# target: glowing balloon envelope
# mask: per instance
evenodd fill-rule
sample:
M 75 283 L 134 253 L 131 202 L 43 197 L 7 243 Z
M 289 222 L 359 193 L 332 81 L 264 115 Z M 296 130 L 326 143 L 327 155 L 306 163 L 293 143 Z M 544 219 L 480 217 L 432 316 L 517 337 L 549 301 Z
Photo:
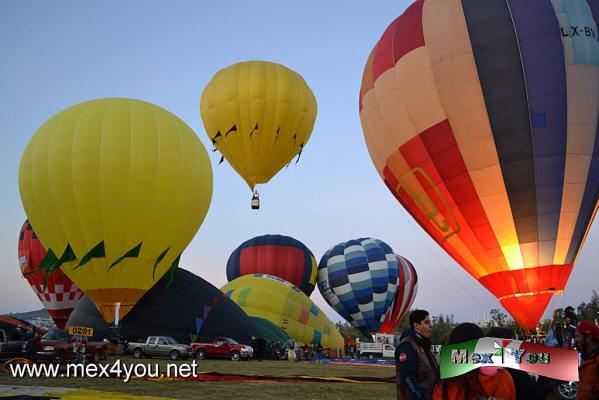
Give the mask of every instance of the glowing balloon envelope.
M 599 5 L 592 1 L 474 0 L 421 0 L 415 2 L 387 28 L 369 56 L 364 70 L 359 105 L 364 134 L 373 163 L 389 189 L 423 229 L 469 273 L 498 298 L 501 303 L 523 328 L 534 328 L 554 293 L 563 291 L 597 209 L 597 196 L 599 185 L 599 144 L 597 138 L 597 118 L 599 106 L 599 44 L 597 40 Z

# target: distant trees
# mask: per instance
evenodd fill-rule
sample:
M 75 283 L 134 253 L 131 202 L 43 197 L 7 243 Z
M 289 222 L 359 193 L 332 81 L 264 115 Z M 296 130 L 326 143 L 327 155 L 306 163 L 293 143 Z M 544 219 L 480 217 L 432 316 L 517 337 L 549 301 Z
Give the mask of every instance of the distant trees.
M 507 314 L 506 314 L 502 312 L 498 309 L 492 309 L 490 312 L 490 320 L 487 327 L 506 327 L 510 324 L 510 320 Z
M 597 321 L 599 318 L 599 295 L 596 290 L 593 290 L 591 299 L 589 303 L 581 303 L 577 308 L 578 317 L 579 321 L 584 319 L 589 320 Z
M 346 337 L 359 338 L 360 341 L 371 342 L 373 337 L 368 337 L 366 336 L 356 328 L 352 325 L 345 321 L 335 322 L 335 325 L 341 334 L 342 336 Z
M 444 344 L 447 340 L 452 330 L 456 324 L 454 321 L 455 315 L 446 315 L 440 314 L 437 316 L 432 317 L 433 326 L 433 330 L 431 340 L 432 344 Z
M 433 333 L 431 339 L 432 344 L 444 344 L 448 338 L 451 331 L 458 323 L 455 322 L 455 315 L 441 314 L 431 317 L 433 325 Z M 486 332 L 493 327 L 501 327 L 508 328 L 518 335 L 519 339 L 530 338 L 530 333 L 524 332 L 507 314 L 498 309 L 492 309 L 489 314 L 490 318 L 488 322 L 480 327 Z M 591 298 L 589 302 L 583 302 L 576 308 L 578 321 L 585 319 L 599 322 L 599 294 L 593 289 Z M 543 336 L 551 327 L 551 323 L 563 323 L 564 308 L 556 308 L 551 319 L 543 320 L 539 325 L 539 331 L 534 334 Z M 344 321 L 335 324 L 343 336 L 358 337 L 362 341 L 372 341 L 372 337 L 366 336 L 350 324 Z M 399 326 L 401 330 L 409 329 L 409 315 L 412 310 L 406 313 Z

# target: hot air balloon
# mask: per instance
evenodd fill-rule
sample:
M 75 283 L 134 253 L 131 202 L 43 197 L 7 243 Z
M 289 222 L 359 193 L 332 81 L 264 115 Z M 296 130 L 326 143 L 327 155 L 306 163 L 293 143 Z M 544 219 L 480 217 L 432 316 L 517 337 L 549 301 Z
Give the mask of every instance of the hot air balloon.
M 23 205 L 31 223 L 48 252 L 39 267 L 51 272 L 59 268 L 92 299 L 107 322 L 113 322 L 116 309 L 122 319 L 146 292 L 170 269 L 177 265 L 181 253 L 198 230 L 209 207 L 212 191 L 212 171 L 208 156 L 202 144 L 190 128 L 173 114 L 157 106 L 139 100 L 112 98 L 88 101 L 71 107 L 55 115 L 42 125 L 30 140 L 20 161 L 19 186 Z
M 171 336 L 181 343 L 188 343 L 207 336 L 211 340 L 216 336 L 225 336 L 230 337 L 241 343 L 251 344 L 251 337 L 258 335 L 258 330 L 254 329 L 254 324 L 240 308 L 217 288 L 200 277 L 182 268 L 177 268 L 172 277 L 170 273 L 166 275 L 143 297 L 129 314 L 121 321 L 119 334 L 126 340 L 136 340 L 150 336 Z M 110 336 L 110 325 L 105 322 L 90 299 L 84 296 L 70 317 L 68 325 L 92 327 L 94 331 L 95 338 L 101 340 Z
M 399 333 L 399 325 L 405 315 L 410 308 L 416 296 L 418 287 L 418 279 L 416 271 L 411 262 L 402 256 L 396 255 L 398 267 L 397 290 L 392 303 L 384 317 L 378 332 L 386 334 L 391 333 Z
M 76 306 L 83 294 L 71 280 L 63 273 L 59 270 L 56 270 L 45 277 L 45 271 L 38 269 L 41 262 L 46 253 L 45 249 L 30 225 L 29 221 L 25 221 L 20 232 L 18 244 L 18 259 L 22 274 L 27 280 L 58 328 L 63 330 L 71 313 Z
M 231 281 L 242 275 L 258 273 L 273 275 L 282 278 L 300 288 L 306 295 L 310 297 L 316 283 L 317 265 L 313 254 L 303 243 L 291 237 L 280 235 L 263 235 L 248 240 L 241 244 L 231 255 L 227 263 L 227 280 Z
M 334 325 L 320 309 L 297 287 L 281 278 L 263 274 L 251 274 L 242 276 L 230 282 L 220 289 L 243 309 L 248 316 L 261 318 L 271 322 L 286 332 L 291 338 L 302 343 L 320 344 L 324 347 L 343 349 L 343 338 Z
M 200 111 L 206 132 L 214 147 L 222 154 L 221 163 L 225 158 L 254 192 L 255 185 L 267 183 L 277 172 L 297 155 L 298 161 L 312 131 L 316 117 L 317 107 L 314 95 L 304 80 L 299 74 L 280 64 L 262 61 L 249 61 L 235 64 L 220 70 L 205 87 L 200 100 Z M 255 191 L 251 208 L 259 208 L 258 195 Z
M 372 238 L 362 238 L 337 244 L 325 252 L 318 266 L 318 286 L 321 293 L 330 306 L 349 322 L 366 335 L 379 330 L 385 315 L 395 296 L 397 288 L 398 267 L 396 255 L 391 247 L 381 240 Z
M 563 291 L 597 209 L 599 173 L 599 144 L 597 140 L 597 118 L 599 106 L 599 44 L 597 40 L 598 3 L 589 1 L 478 0 L 421 0 L 414 3 L 387 28 L 369 56 L 365 67 L 360 94 L 359 109 L 365 138 L 373 163 L 390 191 L 427 233 L 471 275 L 496 296 L 521 327 L 529 329 L 534 327 L 554 294 Z

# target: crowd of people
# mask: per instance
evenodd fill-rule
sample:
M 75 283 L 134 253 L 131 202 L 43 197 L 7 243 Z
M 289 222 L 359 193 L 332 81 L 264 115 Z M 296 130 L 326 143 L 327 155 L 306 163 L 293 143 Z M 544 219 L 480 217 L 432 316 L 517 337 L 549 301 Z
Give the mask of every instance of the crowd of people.
M 344 349 L 345 351 L 345 355 L 351 359 L 359 358 L 359 352 L 356 344 L 354 343 L 350 343 L 352 344 L 346 344 Z
M 518 399 L 545 399 L 551 386 L 545 377 L 540 377 L 536 380 L 526 372 L 494 366 L 490 367 L 481 367 L 453 378 L 440 379 L 439 365 L 431 350 L 432 324 L 428 312 L 424 310 L 414 310 L 409 317 L 410 328 L 402 334 L 400 343 L 395 352 L 398 400 L 408 399 L 421 400 L 429 399 L 440 400 L 469 400 L 492 399 L 514 400 Z M 548 337 L 548 345 L 554 345 L 569 349 L 576 349 L 580 353 L 579 380 L 577 399 L 584 400 L 599 399 L 599 328 L 595 322 L 587 320 L 577 322 L 573 308 L 569 307 L 565 309 L 563 331 L 557 328 L 561 324 L 554 324 L 552 328 L 555 343 Z M 486 335 L 478 325 L 471 323 L 462 323 L 454 328 L 450 334 L 447 344 L 456 344 L 486 337 L 512 339 L 512 331 L 504 328 L 492 328 Z
M 24 341 L 23 350 L 23 355 L 30 360 L 35 362 L 37 359 L 37 353 L 42 350 L 42 336 L 40 332 L 35 331 L 31 328 L 25 329 L 17 327 L 10 337 L 11 341 Z M 72 344 L 72 349 L 75 356 L 75 362 L 83 364 L 85 363 L 85 356 L 87 345 L 87 337 L 76 335 Z
M 254 354 L 253 358 L 259 360 L 288 360 L 292 358 L 297 362 L 302 360 L 320 362 L 323 356 L 324 352 L 328 350 L 323 348 L 322 344 L 303 344 L 297 341 L 290 340 L 284 343 L 278 341 L 274 342 L 266 341 L 265 339 L 253 337 L 251 345 L 254 350 Z M 290 356 L 290 352 L 293 352 L 292 356 Z

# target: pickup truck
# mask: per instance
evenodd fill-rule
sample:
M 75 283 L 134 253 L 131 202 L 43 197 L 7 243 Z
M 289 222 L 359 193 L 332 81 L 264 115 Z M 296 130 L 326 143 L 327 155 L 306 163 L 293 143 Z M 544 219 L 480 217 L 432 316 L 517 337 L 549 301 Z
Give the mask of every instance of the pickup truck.
M 23 345 L 27 342 L 24 340 L 14 340 L 9 336 L 5 330 L 0 329 L 0 359 L 5 358 L 9 358 L 21 356 Z
M 383 358 L 390 357 L 390 358 L 394 357 L 395 347 L 389 344 L 377 343 L 371 343 L 363 342 L 360 343 L 359 356 L 361 357 L 365 356 L 370 359 L 378 358 L 385 357 Z
M 191 343 L 193 356 L 197 359 L 204 359 L 209 357 L 224 358 L 228 358 L 231 360 L 236 361 L 242 358 L 248 359 L 253 356 L 253 347 L 237 343 L 235 340 L 227 337 L 217 337 L 210 343 Z
M 76 356 L 73 350 L 74 338 L 65 331 L 55 329 L 49 331 L 42 336 L 40 346 L 41 350 L 36 352 L 36 358 L 39 360 L 54 362 L 60 364 L 69 361 L 75 360 Z M 86 360 L 97 363 L 106 358 L 107 343 L 103 342 L 88 341 L 86 346 L 86 350 L 85 354 Z
M 137 342 L 129 342 L 128 347 L 133 354 L 135 358 L 149 357 L 156 356 L 168 357 L 172 360 L 184 359 L 190 357 L 192 353 L 191 345 L 179 344 L 174 338 L 166 336 L 149 336 L 145 343 Z

